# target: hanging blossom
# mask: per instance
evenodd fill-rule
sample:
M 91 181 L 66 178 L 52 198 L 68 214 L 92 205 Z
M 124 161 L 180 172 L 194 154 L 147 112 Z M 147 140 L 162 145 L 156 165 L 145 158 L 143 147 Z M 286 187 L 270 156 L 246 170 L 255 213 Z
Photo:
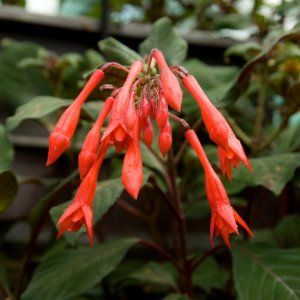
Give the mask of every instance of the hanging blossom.
M 222 115 L 210 101 L 201 88 L 196 79 L 180 66 L 169 67 L 161 51 L 153 49 L 147 61 L 137 60 L 130 66 L 129 70 L 123 66 L 112 62 L 104 65 L 92 74 L 82 91 L 70 106 L 63 113 L 49 137 L 49 149 L 47 163 L 49 165 L 56 161 L 68 147 L 78 124 L 82 106 L 92 91 L 100 85 L 105 76 L 106 69 L 112 67 L 118 68 L 129 73 L 121 89 L 106 84 L 101 87 L 112 91 L 110 96 L 106 99 L 99 115 L 85 139 L 78 157 L 78 161 L 81 183 L 73 201 L 60 218 L 58 222 L 59 231 L 58 238 L 66 231 L 78 231 L 82 225 L 85 225 L 91 245 L 93 241 L 93 213 L 92 209 L 98 176 L 104 158 L 109 147 L 114 146 L 117 152 L 125 151 L 122 173 L 122 183 L 126 191 L 131 195 L 133 199 L 137 199 L 143 179 L 142 161 L 140 147 L 141 140 L 150 148 L 154 138 L 153 121 L 159 129 L 158 144 L 162 156 L 166 156 L 172 145 L 172 129 L 169 118 L 175 116 L 169 113 L 170 108 L 180 113 L 182 102 L 182 91 L 178 78 L 195 99 L 200 109 L 204 123 L 212 141 L 218 145 L 218 149 L 221 172 L 231 180 L 231 173 L 232 167 L 237 167 L 240 160 L 252 171 L 251 166 L 241 144 Z M 195 132 L 191 130 L 186 122 L 181 123 L 185 130 L 185 137 L 196 153 L 204 169 L 207 199 L 212 212 L 210 231 L 210 238 L 213 245 L 213 235 L 221 235 L 225 243 L 230 247 L 229 234 L 233 233 L 238 234 L 238 223 L 252 236 L 250 229 L 230 204 L 225 188 L 210 164 Z M 108 124 L 101 137 L 101 130 L 109 116 Z M 159 68 L 152 72 L 155 66 L 154 61 Z

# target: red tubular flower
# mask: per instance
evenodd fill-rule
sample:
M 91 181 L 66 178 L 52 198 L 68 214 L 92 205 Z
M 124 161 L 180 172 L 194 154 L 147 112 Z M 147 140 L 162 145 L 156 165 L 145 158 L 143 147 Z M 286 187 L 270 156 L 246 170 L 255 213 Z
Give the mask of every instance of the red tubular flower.
M 166 126 L 169 117 L 168 112 L 168 106 L 164 98 L 165 97 L 161 97 L 158 104 L 156 115 L 156 122 L 159 128 L 162 129 Z
M 123 164 L 122 175 L 122 182 L 125 188 L 130 195 L 135 199 L 137 199 L 138 194 L 142 185 L 143 177 L 142 162 L 139 141 L 140 130 L 138 121 L 136 123 L 132 133 L 133 134 L 132 138 L 129 142 L 128 148 L 125 155 Z
M 101 111 L 96 121 L 91 129 L 87 135 L 85 139 L 80 153 L 78 157 L 78 163 L 81 180 L 86 176 L 91 167 L 95 161 L 97 157 L 97 152 L 100 142 L 100 135 L 101 129 L 112 107 L 114 100 L 112 97 L 108 97 L 105 102 Z
M 179 83 L 176 77 L 172 72 L 168 66 L 161 51 L 157 50 L 159 49 L 155 49 L 151 52 L 156 61 L 158 65 L 161 72 L 161 74 L 160 78 L 162 86 L 163 94 L 168 104 L 175 110 L 179 112 L 181 108 L 182 100 L 182 91 Z
M 238 228 L 236 222 L 242 226 L 252 237 L 253 234 L 248 226 L 238 214 L 231 206 L 225 189 L 222 183 L 214 171 L 209 162 L 207 158 L 200 142 L 194 130 L 186 130 L 185 136 L 187 140 L 195 151 L 204 168 L 206 181 L 206 192 L 209 204 L 212 211 L 212 215 L 210 229 L 210 238 L 212 246 L 213 244 L 213 235 L 221 235 L 225 242 L 228 247 L 230 247 L 229 234 L 234 233 L 238 234 Z
M 124 122 L 126 109 L 128 102 L 130 88 L 137 77 L 141 71 L 143 67 L 143 63 L 138 60 L 133 63 L 129 71 L 129 73 L 124 84 L 116 98 L 113 105 L 110 117 L 110 122 L 103 135 L 102 140 L 109 136 L 111 143 L 115 145 L 117 151 L 121 151 L 122 149 L 127 148 L 128 142 L 129 133 L 126 127 Z
M 48 166 L 58 159 L 61 154 L 68 148 L 70 141 L 74 133 L 78 123 L 81 108 L 83 104 L 89 95 L 92 91 L 101 81 L 105 75 L 102 70 L 96 70 L 92 75 L 85 86 L 81 92 L 71 105 L 64 111 L 49 137 L 49 146 L 48 157 L 46 165 Z
M 66 231 L 73 231 L 77 232 L 81 227 L 84 223 L 89 237 L 90 244 L 93 245 L 93 234 L 92 221 L 93 217 L 92 206 L 96 189 L 98 174 L 100 168 L 107 150 L 108 146 L 108 140 L 105 140 L 100 146 L 99 153 L 101 153 L 81 183 L 79 187 L 75 197 L 71 205 L 65 210 L 63 214 L 56 225 L 60 227 L 57 238 L 58 238 Z
M 128 104 L 126 105 L 125 118 L 125 125 L 128 131 L 132 130 L 132 129 L 137 121 L 138 115 L 137 117 L 137 113 L 135 109 L 135 105 L 134 100 L 136 96 L 136 93 L 133 91 L 129 97 L 128 100 Z
M 149 118 L 150 117 L 148 117 L 145 122 L 146 123 L 144 127 L 143 128 L 143 139 L 146 145 L 150 148 L 152 144 L 154 136 L 154 131 L 153 126 Z
M 223 116 L 210 101 L 200 86 L 195 77 L 191 75 L 187 75 L 182 81 L 184 85 L 191 94 L 195 99 L 197 103 L 200 108 L 205 125 L 209 133 L 211 140 L 216 143 L 219 147 L 219 151 L 220 165 L 222 172 L 228 176 L 231 180 L 231 170 L 232 164 L 235 168 L 238 164 L 239 159 L 248 167 L 250 171 L 253 171 L 249 161 L 240 142 L 235 135 Z
M 158 142 L 161 154 L 164 156 L 168 153 L 172 145 L 172 128 L 168 120 L 166 126 L 162 129 L 160 131 L 158 139 Z

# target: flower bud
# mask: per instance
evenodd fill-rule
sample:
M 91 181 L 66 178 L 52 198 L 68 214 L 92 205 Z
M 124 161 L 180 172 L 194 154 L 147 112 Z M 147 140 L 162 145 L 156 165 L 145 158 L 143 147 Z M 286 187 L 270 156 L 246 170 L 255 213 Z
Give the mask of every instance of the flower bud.
M 168 119 L 168 106 L 164 98 L 165 97 L 161 97 L 160 102 L 159 100 L 156 116 L 156 121 L 159 128 L 162 129 L 166 126 Z
M 161 154 L 164 156 L 168 153 L 171 147 L 172 143 L 172 129 L 170 124 L 168 120 L 166 126 L 162 129 L 160 131 L 158 139 L 158 142 Z
M 146 145 L 150 148 L 152 144 L 154 136 L 154 131 L 153 126 L 149 118 L 147 118 L 146 121 L 146 125 L 143 129 L 143 139 Z

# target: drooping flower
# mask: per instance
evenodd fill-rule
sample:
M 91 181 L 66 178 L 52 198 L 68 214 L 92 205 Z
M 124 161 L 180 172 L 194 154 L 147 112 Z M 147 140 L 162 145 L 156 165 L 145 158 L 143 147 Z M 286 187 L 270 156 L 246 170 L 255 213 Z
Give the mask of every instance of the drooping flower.
M 140 126 L 137 117 L 135 122 L 130 122 L 133 120 L 126 120 L 124 119 L 133 116 L 133 111 L 131 112 L 131 116 L 128 116 L 126 108 L 128 107 L 128 100 L 135 101 L 130 92 L 132 85 L 141 71 L 143 66 L 142 62 L 138 60 L 132 64 L 125 82 L 118 95 L 117 95 L 113 105 L 110 117 L 110 122 L 103 135 L 102 140 L 107 138 L 111 144 L 113 144 L 118 152 L 126 149 L 123 165 L 122 178 L 122 183 L 129 194 L 136 200 L 141 187 L 143 178 L 142 168 L 142 164 L 139 141 L 140 139 Z
M 172 144 L 172 128 L 169 121 L 167 121 L 166 126 L 160 130 L 158 138 L 158 142 L 160 151 L 163 156 L 164 156 L 168 153 L 171 148 Z
M 77 232 L 81 227 L 84 223 L 89 237 L 90 244 L 93 245 L 93 230 L 92 225 L 93 215 L 92 206 L 95 194 L 99 170 L 101 166 L 106 153 L 107 149 L 109 145 L 107 139 L 101 143 L 99 153 L 101 153 L 90 169 L 87 175 L 85 176 L 78 189 L 75 197 L 73 201 L 69 207 L 65 210 L 63 214 L 60 218 L 57 224 L 59 230 L 57 238 L 58 238 L 66 231 L 70 231 Z
M 96 70 L 92 75 L 81 92 L 78 96 L 73 102 L 64 112 L 61 116 L 49 137 L 49 148 L 47 161 L 46 165 L 48 166 L 58 159 L 60 156 L 69 146 L 70 141 L 74 133 L 78 123 L 81 109 L 82 106 L 85 101 L 94 88 L 101 82 L 105 75 L 102 70 Z
M 114 102 L 110 116 L 110 120 L 108 126 L 105 131 L 103 135 L 102 140 L 109 136 L 110 142 L 115 145 L 117 152 L 127 148 L 130 137 L 129 132 L 125 124 L 125 118 L 126 108 L 128 105 L 128 98 L 131 98 L 130 89 L 133 83 L 136 79 L 143 67 L 143 63 L 139 60 L 134 62 L 130 68 L 129 73 L 123 86 L 117 96 Z M 134 99 L 131 100 L 134 101 Z
M 181 110 L 182 98 L 182 90 L 178 81 L 176 77 L 172 72 L 167 64 L 163 55 L 161 51 L 157 49 L 153 49 L 151 53 L 155 59 L 158 65 L 161 72 L 160 75 L 160 80 L 161 82 L 163 95 L 169 105 L 175 110 L 179 112 Z
M 139 142 L 140 130 L 138 121 L 136 122 L 132 133 L 132 137 L 129 141 L 128 147 L 124 159 L 122 173 L 122 183 L 129 194 L 135 199 L 137 199 L 138 194 L 142 185 L 143 179 L 142 161 Z
M 226 191 L 222 183 L 210 164 L 207 158 L 200 142 L 194 130 L 186 130 L 185 136 L 187 140 L 190 144 L 196 153 L 200 161 L 203 166 L 205 174 L 205 178 L 206 192 L 208 200 L 212 213 L 210 229 L 210 240 L 213 245 L 213 235 L 221 235 L 225 242 L 228 247 L 230 247 L 229 234 L 233 233 L 238 234 L 238 228 L 237 223 L 241 225 L 252 237 L 253 235 L 250 229 L 247 225 L 230 204 Z
M 191 75 L 188 75 L 182 79 L 183 84 L 195 99 L 200 109 L 202 114 L 203 120 L 207 129 L 211 140 L 217 144 L 219 148 L 220 167 L 223 173 L 227 175 L 230 180 L 231 178 L 231 166 L 237 167 L 239 160 L 241 160 L 250 171 L 253 171 L 249 161 L 240 142 L 236 137 L 229 125 L 223 116 L 210 101 L 200 86 L 195 77 Z
M 105 102 L 101 111 L 96 121 L 91 129 L 88 133 L 85 139 L 80 153 L 78 157 L 78 165 L 81 179 L 83 179 L 86 175 L 93 164 L 97 157 L 97 151 L 99 147 L 100 143 L 101 135 L 100 136 L 101 129 L 112 107 L 114 100 L 112 97 L 108 97 Z

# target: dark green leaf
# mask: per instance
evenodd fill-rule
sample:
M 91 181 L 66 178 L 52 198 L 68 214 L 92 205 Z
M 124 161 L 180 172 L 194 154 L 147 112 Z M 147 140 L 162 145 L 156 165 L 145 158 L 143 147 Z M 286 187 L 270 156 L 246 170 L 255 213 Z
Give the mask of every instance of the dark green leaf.
M 242 191 L 245 187 L 250 186 L 263 186 L 274 193 L 275 195 L 279 195 L 289 180 L 290 181 L 292 179 L 295 171 L 300 165 L 300 153 L 291 153 L 287 154 L 280 154 L 267 157 L 262 157 L 250 160 L 252 166 L 254 170 L 254 173 L 251 173 L 248 169 L 243 166 L 239 166 L 237 169 L 233 169 L 233 181 L 231 184 L 227 179 L 224 184 L 229 194 L 233 194 Z
M 33 99 L 29 102 L 19 107 L 16 112 L 14 116 L 8 118 L 6 124 L 7 130 L 11 130 L 15 128 L 23 121 L 27 119 L 38 119 L 50 114 L 59 109 L 70 105 L 71 101 L 49 96 L 40 96 Z
M 69 299 L 84 292 L 98 283 L 106 276 L 116 268 L 127 252 L 137 241 L 137 239 L 123 239 L 90 248 L 91 247 L 84 247 L 77 249 L 69 249 L 58 251 L 45 258 L 36 270 L 27 288 L 20 298 L 23 300 L 60 300 Z
M 153 25 L 150 35 L 146 40 L 141 43 L 139 48 L 142 55 L 150 55 L 152 49 L 156 48 L 162 51 L 169 65 L 174 65 L 179 64 L 186 58 L 188 45 L 187 46 L 187 42 L 177 35 L 173 28 L 172 23 L 170 19 L 165 17 L 156 21 Z
M 300 256 L 299 254 L 300 248 L 287 250 L 275 249 L 264 244 L 256 244 L 246 245 L 234 246 L 232 250 L 233 258 L 233 266 L 234 282 L 239 298 L 245 300 L 262 299 L 283 300 L 281 299 L 300 300 L 300 292 L 299 288 L 300 282 Z
M 300 112 L 298 113 L 297 113 L 291 118 L 289 123 L 287 127 L 280 135 L 275 141 L 277 148 L 275 148 L 276 152 L 279 153 L 285 153 L 290 152 L 297 151 L 297 149 L 300 149 L 300 140 L 298 135 L 300 130 Z M 293 118 L 293 122 L 291 122 L 292 120 Z
M 3 170 L 9 168 L 11 164 L 13 159 L 14 153 L 13 145 L 12 144 L 8 138 L 7 133 L 4 126 L 1 123 L 0 125 L 0 154 L 1 152 L 0 161 L 0 170 Z
M 10 289 L 10 286 L 6 270 L 2 262 L 0 260 L 0 284 L 4 289 L 5 291 L 8 296 L 12 297 L 12 293 Z
M 8 170 L 3 170 L 5 171 L 0 171 L 0 212 L 2 212 L 6 210 L 14 200 L 17 193 L 18 188 L 18 184 L 15 176 L 12 172 Z
M 173 293 L 175 294 L 170 294 L 163 298 L 162 300 L 189 300 L 189 298 L 185 295 L 177 294 Z
M 103 40 L 98 43 L 98 45 L 100 49 L 104 54 L 106 58 L 110 61 L 114 61 L 124 65 L 129 66 L 136 60 L 141 59 L 140 55 L 120 42 L 115 39 L 111 37 L 108 38 Z
M 280 223 L 276 226 L 275 231 L 275 235 L 279 243 L 282 247 L 289 248 L 296 247 L 300 247 L 300 216 L 298 215 L 291 215 L 282 219 Z
M 3 40 L 1 44 L 0 53 L 0 89 L 1 101 L 14 108 L 22 104 L 38 95 L 45 94 L 52 94 L 53 90 L 49 82 L 42 72 L 42 71 L 36 68 L 29 67 L 25 69 L 18 66 L 18 62 L 24 59 L 37 57 L 39 51 L 45 51 L 44 49 L 35 44 L 27 42 L 17 42 L 10 40 Z
M 177 289 L 177 273 L 175 268 L 171 265 L 167 263 L 165 263 L 149 262 L 141 267 L 141 268 L 137 270 L 129 276 L 131 278 L 136 280 L 141 283 L 151 284 L 161 286 L 165 286 Z
M 254 42 L 248 42 L 246 43 L 236 44 L 228 48 L 225 52 L 225 57 L 236 56 L 242 57 L 243 59 L 248 60 L 259 53 L 261 50 L 261 49 L 260 45 Z
M 228 91 L 224 96 L 222 101 L 228 106 L 228 105 L 232 104 L 244 93 L 248 86 L 254 69 L 258 63 L 264 62 L 269 59 L 269 56 L 273 49 L 281 42 L 285 40 L 294 39 L 298 38 L 299 40 L 300 34 L 300 29 L 295 29 L 287 33 L 283 33 L 279 30 L 279 34 L 272 35 L 272 37 L 266 41 L 265 40 L 265 45 L 262 51 L 256 56 L 246 64 L 244 66 L 241 70 L 238 76 Z
M 202 264 L 201 262 L 200 266 L 194 271 L 193 276 L 193 282 L 194 286 L 204 289 L 206 292 L 210 292 L 212 288 L 221 289 L 224 287 L 229 278 L 229 274 L 228 270 L 221 268 L 217 263 L 212 257 L 208 257 Z

